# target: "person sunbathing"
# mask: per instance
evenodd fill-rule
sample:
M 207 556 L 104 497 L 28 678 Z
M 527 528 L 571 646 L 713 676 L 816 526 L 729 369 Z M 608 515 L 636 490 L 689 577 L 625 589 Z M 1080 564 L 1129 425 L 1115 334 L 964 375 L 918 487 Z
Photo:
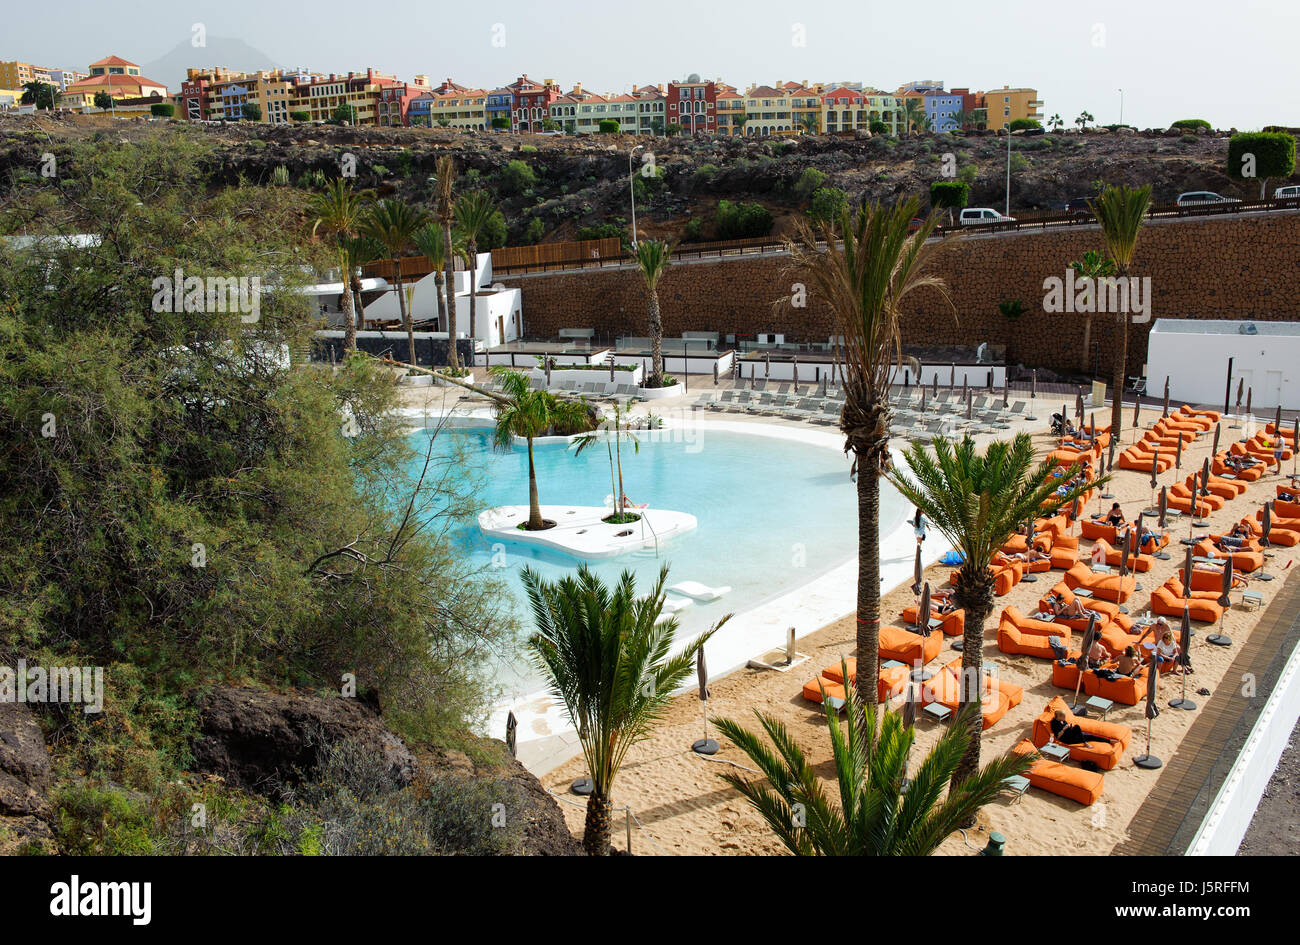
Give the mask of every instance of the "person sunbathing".
M 1064 617 L 1068 619 L 1077 618 L 1086 618 L 1088 614 L 1077 598 L 1067 603 L 1062 595 L 1052 592 L 1047 596 L 1048 613 L 1053 618 Z
M 1096 669 L 1106 662 L 1110 659 L 1110 652 L 1098 637 L 1093 642 L 1089 650 L 1088 657 L 1088 664 L 1089 668 Z
M 1173 668 L 1169 671 L 1174 674 L 1179 674 L 1183 671 L 1177 663 L 1181 650 L 1174 638 L 1171 630 L 1165 630 L 1161 636 L 1159 641 L 1154 648 L 1154 658 L 1157 668 L 1173 663 Z
M 1070 723 L 1064 709 L 1057 709 L 1049 726 L 1054 740 L 1063 745 L 1083 745 L 1091 747 L 1092 741 L 1108 745 L 1114 744 L 1111 739 L 1085 733 L 1077 723 Z
M 1284 490 L 1278 492 L 1277 498 L 1282 501 L 1289 502 L 1295 502 L 1300 501 L 1297 496 L 1297 494 Z
M 1009 553 L 1003 552 L 999 553 L 1000 560 L 1006 560 L 1020 562 L 1031 563 L 1044 560 L 1050 560 L 1051 556 L 1036 545 L 1034 548 L 1025 552 Z
M 1117 528 L 1124 525 L 1126 520 L 1119 503 L 1115 501 L 1105 519 L 1106 523 Z
M 1149 553 L 1157 549 L 1159 539 L 1163 534 L 1152 530 L 1143 525 L 1139 542 L 1140 550 L 1144 552 Z

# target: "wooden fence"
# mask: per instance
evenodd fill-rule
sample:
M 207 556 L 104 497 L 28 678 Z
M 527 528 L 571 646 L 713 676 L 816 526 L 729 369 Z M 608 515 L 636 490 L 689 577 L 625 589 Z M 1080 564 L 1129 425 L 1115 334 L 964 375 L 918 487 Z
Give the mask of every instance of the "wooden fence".
M 577 263 L 620 256 L 623 252 L 619 237 L 599 239 L 559 242 L 492 249 L 493 270 Z

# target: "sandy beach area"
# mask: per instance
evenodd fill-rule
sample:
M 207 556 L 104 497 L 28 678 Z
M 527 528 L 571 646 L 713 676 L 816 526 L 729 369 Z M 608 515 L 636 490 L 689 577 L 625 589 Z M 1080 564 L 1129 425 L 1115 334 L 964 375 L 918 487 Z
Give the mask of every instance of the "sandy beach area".
M 618 848 L 626 847 L 624 806 L 633 813 L 633 853 L 758 855 L 784 852 L 760 817 L 718 775 L 728 765 L 748 766 L 748 758 L 721 738 L 722 751 L 710 760 L 694 754 L 689 747 L 703 732 L 701 705 L 693 692 L 677 698 L 652 738 L 632 748 L 615 784 L 614 801 L 619 810 L 614 839 Z M 1127 837 L 1127 828 L 1145 797 L 1160 788 L 1161 771 L 1140 770 L 1131 761 L 1145 746 L 1144 708 L 1116 704 L 1106 719 L 1131 726 L 1134 740 L 1119 767 L 1106 773 L 1102 799 L 1089 808 L 1034 788 L 1014 801 L 1008 793 L 982 811 L 977 829 L 948 837 L 939 853 L 968 856 L 983 848 L 990 830 L 1007 837 L 1007 855 L 1105 855 Z M 802 685 L 824 668 L 854 653 L 854 621 L 851 613 L 799 641 L 799 650 L 812 658 L 785 673 L 744 669 L 711 683 L 710 714 L 756 727 L 755 709 L 776 717 L 791 730 L 817 771 L 834 785 L 823 710 L 800 697 Z M 985 759 L 1004 753 L 1030 733 L 1032 721 L 1054 695 L 1070 695 L 1052 685 L 1050 661 L 1002 654 L 995 645 L 998 614 L 1010 604 L 1029 614 L 1064 572 L 1052 570 L 998 598 L 985 633 L 984 662 L 996 664 L 1001 677 L 1024 687 L 1024 700 L 982 735 Z M 1240 647 L 1285 581 L 1250 581 L 1249 588 L 1263 594 L 1264 609 L 1243 611 L 1238 590 L 1223 624 L 1234 645 L 1223 649 L 1203 642 L 1210 627 L 1199 625 L 1190 651 L 1194 673 L 1187 678 L 1188 693 L 1239 683 L 1222 678 Z M 1165 707 L 1180 692 L 1180 677 L 1161 677 L 1159 718 L 1152 724 L 1151 753 L 1168 761 L 1199 712 Z M 1141 588 L 1127 603 L 1133 616 L 1147 611 L 1149 594 L 1181 567 L 1187 518 L 1170 520 L 1170 561 L 1156 560 L 1151 571 L 1138 576 Z M 1282 479 L 1270 474 L 1206 519 L 1209 525 L 1196 533 L 1223 532 L 1245 515 L 1251 517 Z M 1148 473 L 1119 470 L 1109 489 L 1130 519 L 1153 502 Z M 1162 485 L 1183 481 L 1209 455 L 1212 431 L 1184 451 L 1182 467 L 1160 475 Z M 571 782 L 585 773 L 580 756 L 545 775 L 543 784 L 568 801 L 579 800 L 566 792 Z M 899 625 L 901 609 L 915 600 L 906 582 L 887 591 L 882 598 L 882 619 Z M 923 717 L 918 723 L 918 758 L 933 745 L 942 724 Z M 1267 570 L 1284 579 L 1296 549 L 1275 547 Z M 584 810 L 582 804 L 562 803 L 571 830 L 581 836 Z M 932 586 L 947 584 L 951 568 L 933 565 L 925 574 Z M 948 637 L 933 669 L 959 656 Z M 1043 453 L 1057 444 L 1043 430 L 1033 436 Z M 1241 436 L 1224 418 L 1221 446 Z M 1140 418 L 1145 428 L 1160 416 L 1159 409 L 1144 409 Z M 1134 433 L 1125 428 L 1120 449 L 1133 443 Z M 1102 510 L 1095 496 L 1085 511 L 1089 516 Z M 1083 559 L 1092 543 L 1084 539 L 1079 546 Z

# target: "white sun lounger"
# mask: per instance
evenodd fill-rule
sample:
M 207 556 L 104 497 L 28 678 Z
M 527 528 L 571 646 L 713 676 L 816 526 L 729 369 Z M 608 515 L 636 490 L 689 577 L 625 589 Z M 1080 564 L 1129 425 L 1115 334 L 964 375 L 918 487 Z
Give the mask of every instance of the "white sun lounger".
M 712 587 L 693 581 L 683 581 L 668 587 L 667 591 L 695 600 L 705 602 L 711 602 L 719 599 L 731 590 L 730 586 Z

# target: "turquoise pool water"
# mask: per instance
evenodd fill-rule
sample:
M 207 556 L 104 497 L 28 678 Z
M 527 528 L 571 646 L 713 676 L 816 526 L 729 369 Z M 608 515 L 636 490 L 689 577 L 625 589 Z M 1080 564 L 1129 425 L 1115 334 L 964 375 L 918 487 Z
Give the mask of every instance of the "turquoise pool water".
M 699 527 L 662 545 L 659 553 L 644 551 L 591 563 L 591 569 L 612 583 L 625 568 L 635 572 L 638 588 L 649 588 L 663 562 L 670 566 L 668 584 L 686 580 L 732 588 L 719 602 L 694 603 L 677 614 L 683 633 L 702 631 L 727 612 L 741 613 L 803 584 L 856 555 L 856 488 L 849 478 L 850 461 L 836 450 L 773 437 L 702 429 L 694 431 L 689 443 L 678 430 L 643 435 L 638 452 L 624 444 L 622 455 L 624 485 L 631 502 L 692 513 Z M 505 453 L 492 450 L 486 429 L 441 430 L 434 439 L 434 456 L 456 460 L 480 507 L 528 504 L 527 455 L 522 446 Z M 541 504 L 602 506 L 611 492 L 610 463 L 602 443 L 579 454 L 557 442 L 533 447 Z M 528 565 L 551 581 L 576 570 L 581 562 L 562 553 L 511 543 L 495 550 L 476 527 L 465 526 L 451 536 L 475 565 L 498 568 L 516 597 L 524 633 L 532 627 L 519 574 Z M 537 679 L 521 649 L 518 658 L 503 657 L 497 680 L 510 694 L 536 691 Z M 881 501 L 882 536 L 904 520 L 911 508 L 886 484 Z M 412 433 L 422 461 L 430 432 Z

